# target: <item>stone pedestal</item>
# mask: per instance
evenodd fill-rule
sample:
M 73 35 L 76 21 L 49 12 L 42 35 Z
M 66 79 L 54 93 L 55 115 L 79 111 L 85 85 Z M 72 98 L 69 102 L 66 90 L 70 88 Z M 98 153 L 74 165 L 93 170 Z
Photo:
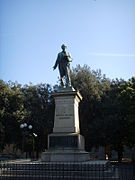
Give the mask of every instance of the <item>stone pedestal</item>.
M 42 161 L 47 161 L 51 162 L 58 161 L 77 161 L 75 162 L 81 161 L 85 161 L 89 160 L 89 155 L 84 149 L 84 138 L 81 134 L 80 136 L 79 117 L 79 113 L 78 111 L 79 103 L 82 99 L 80 93 L 74 90 L 70 89 L 65 89 L 52 94 L 55 100 L 55 113 L 54 124 L 53 133 L 48 136 L 48 150 L 42 154 Z
M 54 124 L 53 133 L 78 133 L 80 132 L 79 123 L 79 119 L 78 108 L 80 100 L 82 100 L 82 97 L 79 92 L 75 91 L 62 91 L 52 94 L 55 100 L 55 115 Z

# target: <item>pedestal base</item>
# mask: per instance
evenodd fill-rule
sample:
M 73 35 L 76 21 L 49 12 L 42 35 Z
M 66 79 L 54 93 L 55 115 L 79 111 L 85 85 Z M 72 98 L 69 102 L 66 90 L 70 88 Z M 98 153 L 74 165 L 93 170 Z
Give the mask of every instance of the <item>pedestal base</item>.
M 48 138 L 48 149 L 56 149 L 54 150 L 60 149 L 64 150 L 64 149 L 68 150 L 66 149 L 79 150 L 84 150 L 84 137 L 78 133 L 53 133 L 49 135 Z
M 87 152 L 83 151 L 67 150 L 60 150 L 50 151 L 51 150 L 44 152 L 43 151 L 41 159 L 42 161 L 51 162 L 84 162 L 90 160 L 89 154 Z
M 84 137 L 81 135 L 77 133 L 53 133 L 48 136 L 48 144 L 49 150 L 46 150 L 48 151 L 42 153 L 42 157 L 41 158 L 42 161 L 53 162 L 77 162 L 86 161 L 90 160 L 89 153 L 84 151 Z

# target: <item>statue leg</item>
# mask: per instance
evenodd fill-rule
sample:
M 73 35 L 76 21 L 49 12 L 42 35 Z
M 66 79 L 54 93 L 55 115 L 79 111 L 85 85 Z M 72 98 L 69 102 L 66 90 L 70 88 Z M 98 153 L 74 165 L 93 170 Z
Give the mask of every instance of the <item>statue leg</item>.
M 59 68 L 60 76 L 60 83 L 63 88 L 64 86 L 64 73 L 62 68 Z
M 71 70 L 67 69 L 66 80 L 66 86 L 71 86 L 70 71 Z
M 65 87 L 64 86 L 64 77 L 65 76 L 61 77 L 61 86 Z

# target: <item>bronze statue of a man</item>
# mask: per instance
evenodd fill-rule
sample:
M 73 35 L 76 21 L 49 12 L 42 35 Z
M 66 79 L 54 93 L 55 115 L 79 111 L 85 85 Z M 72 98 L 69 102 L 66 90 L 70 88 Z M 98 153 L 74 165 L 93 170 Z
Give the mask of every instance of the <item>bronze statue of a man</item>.
M 58 54 L 55 64 L 53 67 L 54 71 L 57 67 L 58 65 L 61 81 L 61 86 L 63 87 L 67 86 L 65 87 L 71 86 L 70 71 L 70 62 L 72 62 L 72 59 L 69 53 L 69 52 L 66 51 L 67 48 L 64 44 L 61 46 L 62 50 L 59 54 L 58 52 Z

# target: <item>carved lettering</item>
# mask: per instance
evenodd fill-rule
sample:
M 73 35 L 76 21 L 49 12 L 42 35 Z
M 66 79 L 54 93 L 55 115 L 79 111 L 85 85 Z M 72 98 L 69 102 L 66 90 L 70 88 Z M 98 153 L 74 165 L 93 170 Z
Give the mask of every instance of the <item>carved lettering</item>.
M 59 117 L 59 119 L 70 119 L 70 117 Z
M 56 114 L 57 118 L 59 116 L 73 116 L 73 114 Z

